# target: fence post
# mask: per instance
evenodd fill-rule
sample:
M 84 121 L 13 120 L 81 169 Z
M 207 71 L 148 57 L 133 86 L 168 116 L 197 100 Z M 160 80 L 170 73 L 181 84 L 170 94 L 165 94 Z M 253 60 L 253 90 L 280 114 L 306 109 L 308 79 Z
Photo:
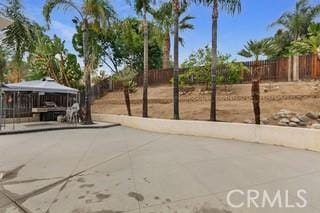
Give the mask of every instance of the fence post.
M 109 88 L 107 88 L 111 91 L 113 91 L 113 81 L 111 77 L 109 79 Z
M 289 56 L 288 59 L 288 82 L 291 82 L 292 80 L 292 56 Z
M 317 54 L 313 54 L 312 57 L 312 67 L 311 78 L 315 80 L 318 78 L 319 78 L 318 69 L 318 65 L 317 67 L 318 60 L 319 62 L 318 56 Z
M 293 81 L 298 81 L 299 79 L 299 61 L 300 57 L 296 55 L 294 56 L 293 57 Z

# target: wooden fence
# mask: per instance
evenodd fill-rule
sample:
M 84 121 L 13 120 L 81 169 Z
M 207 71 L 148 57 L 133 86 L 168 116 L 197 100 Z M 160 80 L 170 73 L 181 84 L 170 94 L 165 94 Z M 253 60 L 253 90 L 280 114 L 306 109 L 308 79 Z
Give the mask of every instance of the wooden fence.
M 320 61 L 316 55 L 304 55 L 304 56 L 292 57 L 284 57 L 273 60 L 261 60 L 258 62 L 259 64 L 261 75 L 261 81 L 280 81 L 301 80 L 320 79 Z M 150 85 L 156 84 L 167 83 L 172 79 L 173 75 L 173 69 L 161 69 L 157 70 L 150 70 L 149 72 L 148 81 Z M 243 81 L 246 82 L 251 81 L 251 76 L 253 68 L 254 61 L 250 61 L 246 62 L 240 62 L 248 67 L 249 71 L 243 75 Z M 143 73 L 139 73 L 136 79 L 138 86 L 143 86 Z M 297 73 L 298 79 L 294 79 L 293 75 L 296 69 Z M 182 73 L 186 70 L 180 69 L 180 73 Z M 297 67 L 295 70 L 295 65 Z
M 320 79 L 320 61 L 316 55 L 305 55 L 303 56 L 289 57 L 285 57 L 273 60 L 263 60 L 259 61 L 259 65 L 261 74 L 261 81 L 280 81 L 303 80 Z M 102 97 L 107 91 L 118 90 L 122 88 L 122 83 L 117 81 L 113 81 L 109 79 L 106 79 L 93 86 L 91 91 L 94 100 L 95 99 Z M 173 76 L 173 69 L 160 69 L 156 70 L 150 70 L 149 72 L 148 81 L 149 85 L 161 84 L 165 83 L 169 83 Z M 243 82 L 250 82 L 253 69 L 254 61 L 250 61 L 246 62 L 242 62 L 249 70 L 243 77 Z M 143 73 L 141 72 L 136 78 L 136 82 L 138 86 L 143 86 Z M 182 73 L 186 70 L 180 69 L 180 73 Z

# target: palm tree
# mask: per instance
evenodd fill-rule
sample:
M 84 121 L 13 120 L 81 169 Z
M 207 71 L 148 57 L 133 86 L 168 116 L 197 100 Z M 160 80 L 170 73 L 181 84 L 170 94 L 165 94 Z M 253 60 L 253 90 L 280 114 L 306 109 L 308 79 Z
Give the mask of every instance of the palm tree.
M 8 4 L 6 5 L 3 4 L 0 11 L 0 14 L 12 20 L 11 24 L 4 29 L 4 33 L 3 44 L 8 48 L 13 51 L 13 60 L 15 60 L 17 64 L 21 63 L 24 55 L 27 51 L 31 41 L 32 41 L 31 37 L 31 33 L 30 29 L 31 25 L 30 21 L 23 15 L 22 6 L 20 0 L 7 0 Z
M 260 76 L 259 57 L 265 53 L 265 48 L 268 44 L 267 45 L 267 40 L 256 41 L 254 40 L 250 40 L 238 54 L 244 57 L 251 58 L 253 57 L 255 61 L 253 68 L 252 77 L 252 91 L 251 89 L 252 94 L 253 108 L 254 108 L 255 122 L 256 124 L 260 124 Z
M 113 76 L 115 80 L 122 82 L 124 95 L 126 105 L 128 114 L 128 116 L 130 116 L 132 115 L 131 111 L 130 96 L 130 85 L 133 81 L 137 74 L 137 72 L 127 67 L 126 68 L 118 72 Z
M 83 51 L 84 63 L 85 85 L 85 112 L 83 122 L 85 124 L 92 124 L 91 111 L 91 73 L 89 59 L 90 61 L 90 51 L 89 40 L 90 42 L 89 33 L 89 26 L 92 22 L 95 26 L 99 26 L 102 30 L 107 27 L 110 19 L 114 17 L 115 13 L 112 7 L 107 0 L 83 0 L 81 6 L 77 6 L 76 1 L 70 0 L 46 0 L 45 4 L 43 8 L 43 14 L 47 22 L 50 23 L 51 15 L 54 9 L 61 7 L 66 10 L 67 9 L 72 9 L 78 14 L 77 19 L 80 23 L 83 34 Z
M 174 60 L 173 79 L 173 91 L 174 117 L 175 121 L 180 119 L 179 112 L 179 20 L 180 8 L 180 4 L 179 0 L 172 0 L 172 6 L 174 14 L 174 22 L 173 20 L 174 26 Z
M 276 58 L 285 56 L 286 57 L 290 55 L 290 48 L 292 40 L 291 40 L 289 32 L 281 30 L 278 30 L 274 36 L 274 37 L 267 38 L 268 42 L 269 45 L 267 46 L 265 50 L 265 54 L 268 58 L 269 59 L 274 59 Z
M 150 7 L 151 3 L 155 3 L 155 0 L 133 0 L 134 2 L 134 6 L 136 13 L 142 15 L 143 17 L 144 38 L 144 68 L 143 89 L 143 110 L 142 116 L 144 117 L 148 117 L 148 72 L 149 68 L 148 61 L 149 61 L 148 52 L 149 45 L 148 44 L 149 39 L 148 36 L 148 25 L 147 14 L 149 10 L 150 12 Z
M 4 80 L 4 75 L 7 63 L 7 60 L 5 52 L 1 46 L 0 47 L 0 88 L 1 90 L 1 86 Z
M 308 30 L 308 26 L 317 18 L 320 13 L 320 6 L 319 4 L 315 6 L 311 6 L 309 0 L 298 0 L 296 3 L 295 7 L 293 12 L 285 12 L 280 18 L 270 25 L 272 27 L 280 25 L 281 26 L 287 31 L 289 32 L 292 38 L 292 40 L 297 40 L 306 36 Z
M 293 41 L 290 49 L 292 53 L 297 54 L 317 54 L 320 46 L 320 24 L 311 24 L 308 29 L 308 33 L 306 38 L 296 41 Z
M 173 18 L 174 16 L 172 7 L 172 3 L 168 2 L 162 4 L 158 10 L 154 11 L 152 11 L 152 14 L 156 21 L 159 28 L 161 29 L 162 33 L 161 38 L 162 36 L 163 42 L 163 69 L 168 69 L 170 66 L 170 53 L 171 43 L 170 34 L 173 33 L 173 24 L 174 19 Z M 194 17 L 187 15 L 183 17 L 181 17 L 186 11 L 188 7 L 187 8 L 188 4 L 183 4 L 180 9 L 179 16 L 180 21 L 179 22 L 179 29 L 181 30 L 194 29 L 194 25 L 188 22 L 191 20 L 195 18 Z M 183 45 L 183 40 L 180 36 L 180 41 Z
M 219 7 L 232 15 L 236 13 L 241 11 L 241 0 L 193 0 L 193 1 L 204 4 L 204 5 L 212 7 L 212 54 L 211 75 L 211 102 L 210 119 L 211 121 L 215 121 L 217 120 L 216 115 L 216 88 L 217 66 L 217 36 L 219 11 Z

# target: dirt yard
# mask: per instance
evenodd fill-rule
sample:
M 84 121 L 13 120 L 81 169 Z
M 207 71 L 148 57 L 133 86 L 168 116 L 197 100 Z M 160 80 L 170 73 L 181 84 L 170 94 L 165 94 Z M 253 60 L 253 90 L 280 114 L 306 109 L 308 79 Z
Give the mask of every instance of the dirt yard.
M 310 82 L 282 83 L 271 83 L 262 83 L 260 87 L 262 97 L 261 104 L 262 118 L 270 120 L 267 122 L 274 125 L 277 121 L 272 121 L 272 116 L 276 113 L 283 109 L 299 113 L 316 112 L 320 112 L 320 83 L 314 81 Z M 217 115 L 218 120 L 230 122 L 248 122 L 248 120 L 253 120 L 253 110 L 252 103 L 250 99 L 251 91 L 251 84 L 233 85 L 230 91 L 226 91 L 223 86 L 218 86 Z M 192 120 L 208 120 L 210 107 L 210 93 L 200 86 L 197 86 L 191 91 L 181 94 L 180 98 L 181 100 L 180 107 L 181 119 Z M 153 86 L 149 88 L 149 116 L 151 117 L 171 119 L 173 117 L 172 90 L 171 85 L 162 85 L 160 86 Z M 99 100 L 96 100 L 93 106 L 93 112 L 97 113 L 120 114 L 127 114 L 126 107 L 125 108 L 123 93 L 120 91 L 109 93 Z M 142 95 L 142 88 L 138 88 L 137 93 L 131 94 L 132 108 L 133 116 L 141 116 L 142 112 L 142 107 L 141 103 Z

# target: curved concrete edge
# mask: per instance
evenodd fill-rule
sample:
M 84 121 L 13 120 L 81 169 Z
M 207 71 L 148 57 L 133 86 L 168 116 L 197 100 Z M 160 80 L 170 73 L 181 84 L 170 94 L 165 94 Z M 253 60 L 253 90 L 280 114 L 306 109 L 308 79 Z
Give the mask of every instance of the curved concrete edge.
M 8 131 L 0 132 L 0 136 L 3 135 L 12 135 L 21 134 L 32 133 L 41 132 L 52 131 L 67 130 L 86 129 L 102 129 L 114 127 L 119 126 L 121 125 L 117 123 L 113 124 L 103 125 L 98 126 L 92 125 L 82 125 L 76 126 L 58 127 L 53 127 L 34 129 L 28 129 L 22 130 Z
M 289 147 L 299 149 L 318 151 L 320 152 L 320 131 L 315 129 L 296 128 L 264 125 L 245 124 L 237 123 L 214 122 L 202 121 L 180 120 L 173 120 L 149 118 L 133 117 L 121 115 L 99 114 L 93 114 L 93 120 L 103 122 L 119 123 L 124 126 L 135 128 L 143 130 L 161 133 L 175 134 L 195 136 L 208 137 L 224 139 L 238 140 L 247 142 L 251 142 Z

